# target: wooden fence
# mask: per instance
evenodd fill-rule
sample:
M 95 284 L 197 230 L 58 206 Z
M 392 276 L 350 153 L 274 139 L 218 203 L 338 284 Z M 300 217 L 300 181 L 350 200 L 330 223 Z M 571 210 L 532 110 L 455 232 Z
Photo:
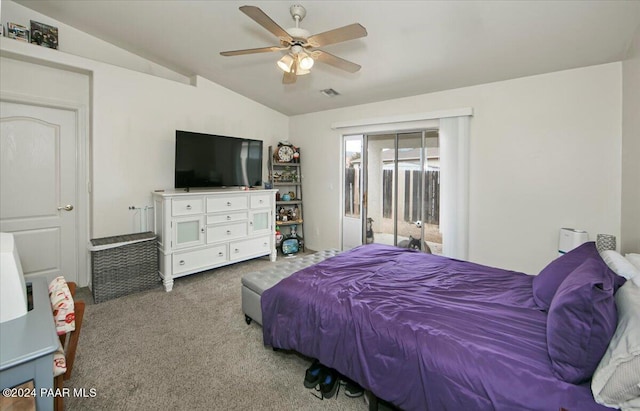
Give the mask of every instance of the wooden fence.
M 404 170 L 404 179 L 399 178 L 399 193 L 404 200 L 404 204 L 398 204 L 404 220 L 404 221 L 413 222 L 420 220 L 427 224 L 439 224 L 440 176 L 439 170 L 433 170 L 425 172 L 425 198 L 421 200 L 421 193 L 420 180 L 421 172 L 418 170 Z M 393 214 L 393 170 L 383 170 L 383 217 L 388 218 L 392 218 Z M 420 216 L 420 211 L 419 204 L 423 201 L 424 213 L 424 217 Z
M 425 176 L 426 180 L 424 200 L 421 199 L 420 178 L 421 172 L 417 170 L 405 170 L 399 181 L 399 195 L 406 200 L 400 207 L 404 221 L 411 222 L 422 220 L 427 224 L 439 224 L 440 192 L 440 174 L 439 170 L 426 171 Z M 353 168 L 345 168 L 345 194 L 344 198 L 346 215 L 360 215 L 359 192 L 359 179 L 358 170 Z M 383 170 L 383 183 L 382 192 L 383 218 L 393 218 L 393 170 Z M 424 213 L 424 220 L 419 214 L 419 204 L 423 201 Z

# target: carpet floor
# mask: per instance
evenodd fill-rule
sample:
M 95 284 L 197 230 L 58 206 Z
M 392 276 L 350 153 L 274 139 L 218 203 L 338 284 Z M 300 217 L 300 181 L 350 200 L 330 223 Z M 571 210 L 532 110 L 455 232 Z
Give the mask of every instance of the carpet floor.
M 155 289 L 95 304 L 88 289 L 79 289 L 78 297 L 88 302 L 72 377 L 65 385 L 71 388 L 84 388 L 86 396 L 64 399 L 67 410 L 291 410 L 368 410 L 364 397 L 352 399 L 340 392 L 334 398 L 321 400 L 303 386 L 304 374 L 311 360 L 295 353 L 274 351 L 262 343 L 262 328 L 254 322 L 247 326 L 241 308 L 241 278 L 244 274 L 261 269 L 266 264 L 273 264 L 265 257 L 177 279 L 171 292 L 166 293 L 160 285 Z M 286 261 L 279 257 L 277 264 Z

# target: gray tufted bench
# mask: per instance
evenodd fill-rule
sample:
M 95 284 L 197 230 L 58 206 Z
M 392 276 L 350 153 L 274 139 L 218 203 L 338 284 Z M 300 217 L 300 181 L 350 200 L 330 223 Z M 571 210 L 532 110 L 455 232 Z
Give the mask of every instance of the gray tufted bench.
M 262 326 L 262 315 L 260 297 L 265 290 L 275 285 L 281 280 L 298 271 L 304 268 L 334 256 L 341 252 L 335 249 L 329 249 L 309 255 L 296 257 L 286 261 L 271 265 L 263 270 L 253 272 L 249 273 L 242 277 L 242 285 L 241 289 L 242 307 L 248 325 L 253 320 Z

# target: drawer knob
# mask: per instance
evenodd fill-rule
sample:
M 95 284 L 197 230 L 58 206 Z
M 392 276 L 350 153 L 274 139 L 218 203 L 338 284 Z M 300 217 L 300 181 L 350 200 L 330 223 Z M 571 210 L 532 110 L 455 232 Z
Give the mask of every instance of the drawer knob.
M 239 251 L 238 247 L 237 249 L 236 247 L 234 251 L 236 252 L 234 253 L 236 253 L 240 252 Z
M 223 252 L 219 252 L 218 255 L 221 257 L 224 255 Z
M 192 206 L 191 208 L 191 205 L 187 205 L 186 208 L 187 210 L 191 210 Z
M 231 235 L 231 230 L 228 230 L 226 231 L 227 235 Z
M 184 260 L 180 260 L 179 265 L 185 265 L 185 261 Z
M 232 217 L 228 215 L 226 218 L 227 220 L 231 220 L 232 218 Z
M 264 203 L 264 202 L 261 198 L 259 201 L 260 204 Z
M 227 206 L 231 206 L 232 205 L 231 202 L 227 202 L 226 204 Z
M 206 232 L 205 231 L 204 227 L 202 228 L 201 228 L 200 232 L 201 230 L 201 234 L 202 233 Z

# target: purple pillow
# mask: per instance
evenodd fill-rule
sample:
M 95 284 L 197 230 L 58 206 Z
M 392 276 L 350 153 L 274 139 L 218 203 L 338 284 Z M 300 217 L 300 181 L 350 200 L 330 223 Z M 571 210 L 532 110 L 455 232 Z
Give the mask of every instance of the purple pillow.
M 575 269 L 590 257 L 595 257 L 600 258 L 594 242 L 586 242 L 549 263 L 538 275 L 534 277 L 532 284 L 534 301 L 538 306 L 544 310 L 548 310 L 556 291 L 565 278 Z
M 567 276 L 558 289 L 551 303 L 548 314 L 546 331 L 548 352 L 551 359 L 553 372 L 559 378 L 567 382 L 577 384 L 589 379 L 592 375 L 605 352 L 617 326 L 617 312 L 615 304 L 613 279 L 598 259 L 590 258 Z

